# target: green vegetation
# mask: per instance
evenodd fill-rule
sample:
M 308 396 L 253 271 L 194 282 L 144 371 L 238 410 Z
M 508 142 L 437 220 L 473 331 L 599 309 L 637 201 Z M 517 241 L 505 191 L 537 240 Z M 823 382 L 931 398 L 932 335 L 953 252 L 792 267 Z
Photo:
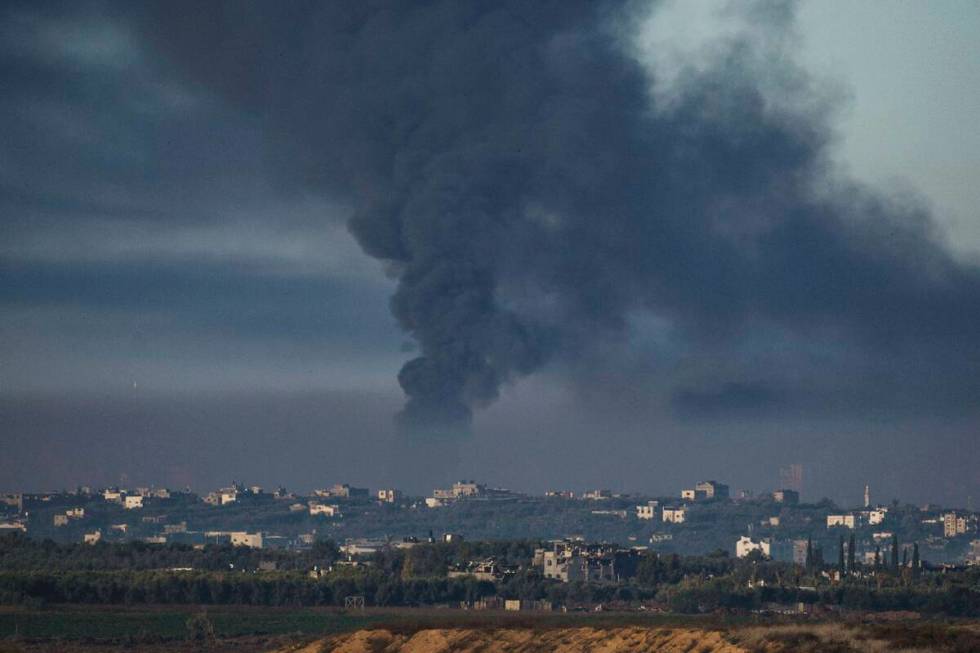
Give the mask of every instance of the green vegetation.
M 363 596 L 368 606 L 421 606 L 469 604 L 487 596 L 546 601 L 568 606 L 655 604 L 676 613 L 765 611 L 771 607 L 804 605 L 863 610 L 903 610 L 957 616 L 980 616 L 980 568 L 957 570 L 902 567 L 861 568 L 854 560 L 842 559 L 839 569 L 816 562 L 803 566 L 764 560 L 757 555 L 735 560 L 722 551 L 706 556 L 663 555 L 648 551 L 635 554 L 635 565 L 616 583 L 564 583 L 544 578 L 530 563 L 537 541 L 439 543 L 381 550 L 357 566 L 337 565 L 338 549 L 330 542 L 319 542 L 309 551 L 293 552 L 210 546 L 199 550 L 180 545 L 110 544 L 87 546 L 37 542 L 21 536 L 0 537 L 0 603 L 38 608 L 55 604 L 140 606 L 145 605 L 342 606 L 348 596 Z M 446 576 L 450 566 L 491 557 L 512 570 L 494 581 Z M 259 572 L 259 564 L 271 560 L 281 563 L 280 570 Z M 324 571 L 318 575 L 307 573 L 314 565 Z

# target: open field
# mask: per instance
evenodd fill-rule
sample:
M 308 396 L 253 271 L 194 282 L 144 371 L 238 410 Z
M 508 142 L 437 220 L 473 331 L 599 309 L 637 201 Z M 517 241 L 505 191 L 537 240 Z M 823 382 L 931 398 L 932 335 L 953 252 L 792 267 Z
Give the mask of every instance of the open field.
M 0 653 L 82 652 L 101 653 L 129 650 L 162 652 L 207 650 L 217 652 L 304 651 L 405 652 L 498 650 L 519 651 L 691 651 L 707 653 L 853 652 L 962 653 L 980 650 L 980 626 L 975 622 L 910 619 L 886 622 L 872 615 L 852 615 L 838 622 L 806 622 L 785 618 L 761 619 L 753 617 L 663 615 L 629 612 L 550 614 L 460 611 L 433 609 L 370 609 L 351 613 L 325 608 L 200 608 L 195 606 L 113 607 L 57 606 L 41 610 L 0 608 Z M 188 623 L 205 613 L 214 637 L 195 640 Z

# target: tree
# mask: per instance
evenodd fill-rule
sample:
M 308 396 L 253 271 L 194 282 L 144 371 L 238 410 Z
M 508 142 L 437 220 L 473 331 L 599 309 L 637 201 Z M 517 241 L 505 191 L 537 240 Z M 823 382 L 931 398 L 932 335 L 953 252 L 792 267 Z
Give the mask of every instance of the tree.
M 186 623 L 187 635 L 189 640 L 199 646 L 210 646 L 214 644 L 215 638 L 214 625 L 205 612 L 200 612 L 187 619 Z
M 853 574 L 855 571 L 856 557 L 855 548 L 856 550 L 855 541 L 855 535 L 852 533 L 849 538 L 847 560 L 847 567 L 848 573 Z
M 890 565 L 893 571 L 897 571 L 899 565 L 899 561 L 898 542 L 897 535 L 893 534 L 891 544 L 891 556 Z
M 842 535 L 839 538 L 838 570 L 841 577 L 843 577 L 845 573 L 845 564 L 844 543 L 844 539 Z
M 919 548 L 917 542 L 913 543 L 912 564 L 912 574 L 913 578 L 917 578 L 919 574 L 920 561 L 920 557 Z
M 875 546 L 874 562 L 874 566 L 875 570 L 880 569 L 881 565 L 881 555 L 880 546 Z
M 808 536 L 806 548 L 805 565 L 805 570 L 810 571 L 813 569 L 815 561 L 813 557 L 813 551 L 812 536 Z

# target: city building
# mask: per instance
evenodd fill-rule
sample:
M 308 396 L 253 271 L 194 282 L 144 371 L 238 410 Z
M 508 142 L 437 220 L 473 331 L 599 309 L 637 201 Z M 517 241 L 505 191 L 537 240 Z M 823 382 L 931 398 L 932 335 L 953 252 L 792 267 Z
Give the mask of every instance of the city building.
M 369 490 L 365 488 L 359 488 L 353 487 L 348 484 L 336 484 L 325 490 L 317 490 L 314 494 L 321 497 L 342 498 L 346 499 L 357 498 L 366 498 L 370 496 Z
M 804 470 L 803 465 L 798 463 L 788 465 L 779 469 L 780 486 L 783 488 L 790 489 L 802 494 Z
M 85 533 L 83 536 L 83 542 L 86 544 L 95 544 L 102 539 L 102 534 L 101 530 L 96 530 L 91 532 Z
M 588 491 L 582 494 L 582 499 L 587 500 L 604 500 L 612 498 L 612 491 L 605 489 L 596 489 L 594 490 Z
M 551 549 L 539 549 L 535 551 L 534 563 L 542 568 L 544 577 L 567 583 L 581 581 L 588 582 L 616 580 L 615 557 L 616 549 L 603 545 L 587 545 L 581 542 L 565 540 L 554 542 Z
M 340 509 L 338 505 L 331 505 L 314 502 L 309 502 L 309 513 L 311 516 L 322 515 L 332 517 L 340 515 Z
M 256 533 L 240 532 L 229 532 L 230 542 L 233 546 L 243 546 L 253 548 L 263 548 L 263 536 L 261 532 Z
M 144 497 L 139 495 L 135 495 L 133 496 L 125 496 L 123 505 L 125 509 L 130 510 L 135 509 L 139 509 L 143 508 L 143 501 Z
M 680 524 L 686 521 L 687 512 L 685 508 L 667 508 L 665 507 L 662 512 L 662 518 L 663 522 L 668 523 Z
M 838 515 L 828 515 L 826 519 L 827 528 L 844 527 L 851 529 L 857 528 L 860 524 L 860 521 L 858 515 L 852 514 L 840 514 Z
M 5 493 L 0 495 L 0 504 L 15 508 L 18 513 L 23 512 L 23 493 Z
M 944 537 L 948 538 L 952 538 L 969 533 L 976 533 L 976 516 L 970 515 L 962 515 L 955 512 L 951 512 L 943 515 L 943 523 Z
M 729 498 L 729 486 L 713 480 L 698 482 L 695 487 L 695 492 L 699 491 L 704 492 L 705 498 L 710 499 L 716 498 L 723 499 Z
M 471 561 L 464 566 L 450 569 L 447 573 L 448 578 L 457 578 L 472 577 L 477 580 L 494 582 L 503 579 L 506 575 L 513 574 L 515 570 L 503 568 L 493 557 L 488 559 L 477 561 Z
M 878 525 L 882 524 L 887 516 L 888 510 L 887 508 L 879 507 L 879 508 L 862 511 L 861 514 L 862 519 L 869 525 Z
M 117 489 L 113 488 L 103 490 L 103 499 L 108 502 L 122 503 L 123 499 L 123 492 Z
M 741 558 L 746 557 L 754 551 L 760 551 L 765 557 L 770 557 L 771 551 L 771 544 L 769 539 L 754 540 L 748 536 L 742 536 L 736 543 L 736 557 Z
M 402 495 L 401 491 L 394 489 L 379 489 L 377 495 L 379 501 L 389 503 L 395 503 L 401 499 Z
M 545 497 L 555 498 L 570 499 L 574 499 L 575 495 L 573 491 L 567 490 L 550 490 L 545 492 Z
M 800 499 L 799 492 L 789 489 L 781 489 L 773 492 L 772 497 L 775 502 L 790 505 L 798 505 Z
M 970 541 L 970 548 L 966 557 L 967 564 L 974 565 L 980 565 L 980 539 Z
M 648 501 L 646 505 L 640 505 L 636 506 L 636 515 L 638 519 L 645 520 L 652 520 L 656 518 L 659 502 L 654 500 L 655 501 Z
M 774 560 L 781 562 L 791 562 L 800 565 L 806 564 L 806 552 L 807 540 L 795 539 L 797 540 L 769 540 L 769 556 Z

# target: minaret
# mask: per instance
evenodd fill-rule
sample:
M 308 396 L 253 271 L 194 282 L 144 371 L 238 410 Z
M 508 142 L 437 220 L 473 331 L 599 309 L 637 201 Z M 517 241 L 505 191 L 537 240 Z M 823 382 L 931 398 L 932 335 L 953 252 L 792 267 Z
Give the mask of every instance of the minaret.
M 864 507 L 869 509 L 871 501 L 870 492 L 870 485 L 866 483 L 864 491 Z

